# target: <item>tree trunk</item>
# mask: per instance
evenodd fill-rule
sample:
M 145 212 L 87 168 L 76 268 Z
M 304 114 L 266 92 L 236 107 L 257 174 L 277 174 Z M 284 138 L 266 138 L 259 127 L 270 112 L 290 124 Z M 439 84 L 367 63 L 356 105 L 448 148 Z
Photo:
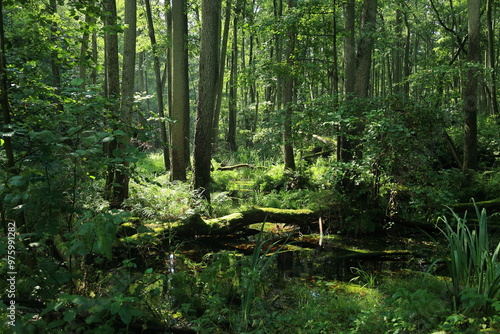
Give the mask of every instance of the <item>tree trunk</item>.
M 481 50 L 480 46 L 481 30 L 480 20 L 481 0 L 468 0 L 468 40 L 469 42 L 467 56 L 467 60 L 471 66 L 467 71 L 467 78 L 463 92 L 464 106 L 464 154 L 463 171 L 466 172 L 470 169 L 477 169 L 478 160 L 477 145 L 477 98 L 478 71 L 475 67 L 479 62 L 481 58 Z
M 289 27 L 288 38 L 286 48 L 286 56 L 287 72 L 284 79 L 283 96 L 284 111 L 283 132 L 284 158 L 285 169 L 291 170 L 295 170 L 295 166 L 292 131 L 292 125 L 294 94 L 294 84 L 293 69 L 294 63 L 293 56 L 295 47 L 296 35 L 294 31 L 294 27 Z M 295 0 L 289 0 L 288 4 L 290 12 L 296 5 Z
M 135 86 L 135 75 L 136 53 L 136 0 L 125 0 L 125 21 L 126 27 L 124 31 L 123 61 L 121 95 L 121 100 L 122 120 L 128 128 L 132 125 L 132 113 L 134 100 Z
M 197 112 L 195 126 L 193 159 L 194 157 L 193 180 L 193 186 L 197 190 L 208 200 L 210 200 L 210 187 L 211 147 L 212 126 L 219 67 L 219 42 L 220 0 L 202 0 L 202 21 L 201 34 L 200 57 L 199 79 Z
M 0 15 L 0 79 L 2 118 L 3 123 L 1 130 L 6 133 L 11 132 L 10 125 L 11 127 L 11 109 L 9 101 L 8 91 L 9 83 L 8 85 L 7 68 L 5 50 L 5 39 L 3 17 L 4 16 Z M 3 145 L 0 145 L 4 147 L 6 156 L 6 170 L 10 172 L 15 172 L 13 171 L 15 164 L 14 154 L 13 150 L 11 136 L 2 136 L 1 141 L 3 141 Z M 3 0 L 0 0 L 0 13 L 3 13 Z
M 95 29 L 92 33 L 91 43 L 92 47 L 91 55 L 92 63 L 93 63 L 92 70 L 90 75 L 90 79 L 92 84 L 95 85 L 97 84 L 97 71 L 98 65 L 97 67 L 98 59 L 97 33 Z
M 231 67 L 229 83 L 229 90 L 228 113 L 228 130 L 226 140 L 230 151 L 234 152 L 237 150 L 236 141 L 236 126 L 237 104 L 237 73 L 238 51 L 237 26 L 238 18 L 236 14 L 233 23 L 233 37 L 232 46 Z
M 212 136 L 212 145 L 214 149 L 217 145 L 217 142 L 219 130 L 220 111 L 222 102 L 222 96 L 224 81 L 225 66 L 226 62 L 227 47 L 228 43 L 230 26 L 231 18 L 231 10 L 232 4 L 231 0 L 227 0 L 226 7 L 225 19 L 222 42 L 220 57 L 219 76 L 220 80 L 218 80 L 217 87 L 217 93 L 212 127 L 213 131 Z M 237 15 L 235 12 L 235 20 Z
M 80 50 L 79 76 L 83 81 L 80 85 L 81 90 L 86 90 L 87 73 L 87 69 L 88 65 L 86 60 L 88 52 L 89 47 L 90 35 L 89 31 L 87 30 L 94 18 L 90 15 L 88 13 L 85 17 L 85 22 L 86 26 L 83 34 L 82 39 Z
M 60 92 L 61 84 L 61 79 L 59 63 L 59 58 L 57 50 L 57 47 L 54 47 L 50 57 L 50 61 L 52 72 L 52 84 L 56 91 L 56 95 L 59 96 Z M 58 35 L 58 27 L 56 21 L 51 22 L 51 42 L 55 45 L 57 45 Z M 49 5 L 49 10 L 53 16 L 57 16 L 57 0 L 50 0 Z M 57 110 L 62 111 L 64 107 L 59 98 L 55 98 L 57 99 Z
M 373 47 L 374 43 L 374 37 L 377 9 L 377 0 L 364 0 L 360 36 L 361 34 L 356 57 L 356 71 L 354 89 L 356 97 L 361 98 L 367 98 L 369 95 L 369 89 Z
M 406 31 L 405 39 L 404 56 L 404 65 L 403 72 L 404 78 L 403 93 L 405 96 L 409 96 L 410 90 L 410 84 L 408 78 L 410 76 L 411 72 L 410 55 L 411 35 L 410 26 L 408 20 L 408 14 L 405 10 L 404 16 L 404 20 Z
M 110 126 L 115 130 L 117 125 L 119 116 L 119 107 L 117 103 L 120 93 L 118 49 L 118 36 L 115 30 L 117 23 L 116 0 L 106 0 L 103 2 L 104 12 L 108 14 L 104 18 L 105 25 L 109 28 L 105 35 L 105 71 L 106 75 L 105 82 L 105 96 L 111 101 L 109 109 L 112 116 Z M 116 208 L 120 207 L 123 200 L 121 187 L 116 178 L 118 169 L 114 166 L 110 166 L 107 172 L 105 190 L 105 195 L 111 207 Z M 118 141 L 115 139 L 110 142 L 107 148 L 107 153 L 110 158 L 115 158 L 114 153 L 118 146 Z
M 185 140 L 190 136 L 186 132 L 186 124 L 189 124 L 189 85 L 188 72 L 187 27 L 186 4 L 185 0 L 172 0 L 172 86 L 171 117 L 175 119 L 175 123 L 171 124 L 171 146 L 170 150 L 171 158 L 171 180 L 176 180 L 185 181 L 188 162 L 186 158 L 187 141 Z
M 124 149 L 130 143 L 130 129 L 132 125 L 132 114 L 135 88 L 134 84 L 135 72 L 136 46 L 136 0 L 125 0 L 125 23 L 127 27 L 124 32 L 123 57 L 122 79 L 121 92 L 121 103 L 120 107 L 121 113 L 121 117 L 117 117 L 121 122 L 120 126 L 124 127 L 126 135 L 118 145 L 119 148 Z M 114 202 L 117 207 L 121 206 L 122 202 L 129 196 L 129 176 L 125 173 L 119 170 L 115 170 L 115 174 L 113 183 L 119 185 L 115 187 L 113 192 L 114 196 Z M 128 162 L 124 159 L 123 166 L 128 167 Z
M 163 92 L 163 85 L 162 80 L 160 63 L 158 53 L 158 49 L 152 16 L 151 9 L 150 0 L 145 0 L 147 21 L 148 23 L 148 30 L 152 48 L 153 54 L 153 63 L 155 75 L 156 92 L 157 102 L 157 112 L 160 119 L 159 124 L 160 139 L 163 152 L 163 154 L 165 169 L 168 169 L 170 165 L 167 131 L 165 121 L 164 103 Z
M 396 11 L 396 18 L 395 27 L 396 43 L 393 52 L 393 92 L 398 94 L 402 92 L 403 66 L 403 59 L 402 55 L 403 47 L 402 18 L 402 14 L 401 9 L 398 8 Z
M 346 0 L 344 8 L 344 28 L 345 32 L 343 49 L 344 67 L 344 83 L 343 88 L 345 97 L 348 101 L 353 99 L 356 71 L 355 42 L 355 0 Z M 345 135 L 338 136 L 337 159 L 339 161 L 347 161 L 352 160 L 352 152 L 351 141 L 347 140 Z M 341 128 L 341 132 L 345 131 Z
M 496 71 L 496 60 L 494 38 L 493 20 L 492 16 L 493 8 L 493 0 L 487 0 L 487 20 L 488 40 L 489 66 L 492 70 L 491 75 L 491 103 L 492 113 L 495 115 L 499 115 L 499 109 L 497 96 Z

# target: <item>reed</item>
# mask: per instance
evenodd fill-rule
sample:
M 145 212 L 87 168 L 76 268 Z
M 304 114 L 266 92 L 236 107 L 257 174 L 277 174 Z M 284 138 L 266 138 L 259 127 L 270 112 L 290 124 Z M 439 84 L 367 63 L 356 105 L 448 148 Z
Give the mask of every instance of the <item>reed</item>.
M 452 223 L 445 217 L 439 218 L 445 225 L 440 230 L 447 239 L 449 248 L 449 265 L 453 286 L 453 295 L 456 302 L 460 303 L 461 309 L 472 310 L 486 310 L 491 309 L 491 304 L 500 297 L 500 241 L 495 247 L 490 243 L 486 210 L 480 210 L 475 204 L 475 209 L 478 221 L 477 227 L 471 229 L 467 224 L 467 211 L 462 218 L 451 210 L 453 218 Z
M 241 281 L 242 314 L 242 320 L 240 324 L 244 328 L 239 328 L 245 331 L 250 323 L 250 318 L 256 297 L 257 285 L 261 280 L 263 275 L 270 264 L 274 261 L 275 257 L 283 248 L 288 243 L 288 238 L 276 251 L 272 252 L 272 249 L 283 241 L 279 240 L 273 243 L 266 248 L 267 242 L 263 238 L 264 233 L 263 231 L 265 223 L 263 223 L 257 238 L 255 247 L 251 256 L 242 266 Z

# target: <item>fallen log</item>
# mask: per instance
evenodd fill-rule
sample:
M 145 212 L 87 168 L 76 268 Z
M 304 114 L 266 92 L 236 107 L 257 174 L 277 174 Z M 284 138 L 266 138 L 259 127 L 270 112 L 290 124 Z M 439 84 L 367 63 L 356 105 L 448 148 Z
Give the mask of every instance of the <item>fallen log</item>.
M 495 199 L 477 202 L 461 203 L 454 204 L 452 207 L 453 210 L 458 211 L 463 211 L 467 210 L 469 213 L 473 213 L 475 211 L 475 207 L 477 207 L 480 211 L 484 208 L 487 210 L 488 214 L 492 212 L 499 212 L 500 210 L 500 197 Z
M 267 167 L 259 166 L 253 166 L 249 164 L 237 164 L 239 165 L 227 166 L 221 166 L 216 170 L 224 171 L 233 170 L 242 168 L 259 169 L 264 169 Z
M 241 212 L 235 213 L 218 218 L 204 219 L 198 215 L 194 215 L 181 221 L 176 222 L 165 228 L 169 230 L 177 236 L 214 235 L 225 235 L 240 232 L 247 226 L 266 222 L 271 223 L 278 223 L 296 225 L 301 227 L 306 226 L 319 219 L 319 213 L 307 209 L 301 210 L 296 210 L 269 208 L 254 207 L 254 208 Z
M 319 218 L 319 214 L 308 209 L 298 210 L 252 207 L 252 209 L 237 213 L 234 213 L 223 217 L 210 219 L 205 221 L 211 228 L 211 234 L 225 234 L 237 231 L 246 226 L 257 223 L 263 223 L 263 222 L 288 224 L 302 226 L 306 226 Z
M 327 157 L 331 155 L 334 151 L 335 150 L 325 150 L 318 152 L 303 156 L 303 159 L 307 161 L 309 161 L 315 158 L 322 157 Z

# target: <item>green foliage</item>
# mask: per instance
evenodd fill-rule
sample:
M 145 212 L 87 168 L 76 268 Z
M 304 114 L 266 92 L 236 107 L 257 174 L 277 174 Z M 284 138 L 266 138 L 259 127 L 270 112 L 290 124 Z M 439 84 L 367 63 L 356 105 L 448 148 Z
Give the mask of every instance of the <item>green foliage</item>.
M 449 252 L 449 269 L 453 284 L 453 294 L 459 307 L 468 312 L 476 312 L 482 310 L 491 311 L 493 303 L 500 298 L 500 242 L 496 247 L 490 243 L 486 212 L 485 208 L 480 212 L 476 205 L 478 224 L 477 229 L 471 229 L 468 225 L 467 214 L 462 218 L 452 211 L 454 221 L 451 224 L 445 216 L 441 220 L 444 224 L 442 231 L 448 242 Z

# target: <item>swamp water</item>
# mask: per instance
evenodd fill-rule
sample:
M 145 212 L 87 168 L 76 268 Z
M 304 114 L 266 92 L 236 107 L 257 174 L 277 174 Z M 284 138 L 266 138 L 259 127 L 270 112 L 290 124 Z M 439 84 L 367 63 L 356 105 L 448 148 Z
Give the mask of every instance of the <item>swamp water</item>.
M 327 235 L 322 238 L 318 235 L 308 235 L 292 237 L 287 241 L 285 246 L 276 254 L 272 264 L 269 268 L 271 274 L 277 274 L 287 278 L 297 278 L 307 280 L 314 280 L 318 279 L 329 280 L 350 281 L 362 275 L 373 277 L 378 276 L 402 276 L 411 272 L 417 272 L 424 273 L 428 271 L 434 272 L 443 269 L 442 263 L 432 266 L 433 262 L 442 255 L 439 244 L 426 235 L 415 234 L 410 236 L 369 236 L 354 238 L 335 235 Z M 203 246 L 195 252 L 200 255 L 223 250 L 233 250 L 248 256 L 252 254 L 255 244 L 254 242 L 242 240 L 220 241 L 209 250 L 202 250 Z M 265 256 L 269 256 L 283 244 L 277 243 Z M 266 252 L 273 242 L 271 241 L 261 249 Z

